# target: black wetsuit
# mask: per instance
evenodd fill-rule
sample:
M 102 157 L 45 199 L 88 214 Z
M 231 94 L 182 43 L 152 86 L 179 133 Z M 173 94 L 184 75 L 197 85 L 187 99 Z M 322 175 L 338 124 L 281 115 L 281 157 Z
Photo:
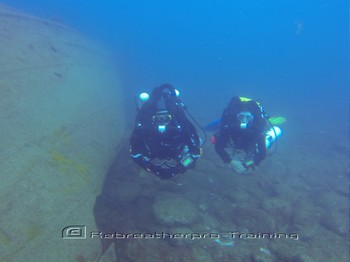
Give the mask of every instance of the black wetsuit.
M 255 101 L 241 102 L 238 97 L 233 97 L 229 105 L 224 111 L 221 120 L 220 127 L 220 131 L 215 135 L 216 139 L 215 146 L 216 151 L 224 162 L 228 163 L 232 160 L 232 156 L 224 149 L 227 148 L 240 149 L 245 151 L 247 155 L 247 160 L 253 160 L 255 164 L 259 164 L 266 156 L 265 134 L 267 122 L 260 108 Z M 247 128 L 241 128 L 239 120 L 237 118 L 237 114 L 243 111 L 250 111 L 254 117 L 253 122 L 248 125 Z
M 131 146 L 131 154 L 134 161 L 140 166 L 146 170 L 154 173 L 162 178 L 169 178 L 179 173 L 183 173 L 189 168 L 193 168 L 197 159 L 199 158 L 201 152 L 200 145 L 200 141 L 195 128 L 190 121 L 186 118 L 185 113 L 180 104 L 181 102 L 178 98 L 174 97 L 167 98 L 165 105 L 168 109 L 164 110 L 171 116 L 171 120 L 161 132 L 158 125 L 154 123 L 154 116 L 159 108 L 157 108 L 157 101 L 159 97 L 154 98 L 154 94 L 152 94 L 153 98 L 148 101 L 143 105 L 136 118 L 136 125 L 134 129 L 130 140 Z M 185 155 L 190 156 L 192 162 L 185 167 L 181 162 Z

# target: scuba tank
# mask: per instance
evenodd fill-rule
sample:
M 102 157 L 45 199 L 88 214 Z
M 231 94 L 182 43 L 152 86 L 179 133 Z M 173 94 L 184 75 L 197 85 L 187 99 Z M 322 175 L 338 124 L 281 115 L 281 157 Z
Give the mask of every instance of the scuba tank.
M 282 131 L 279 127 L 275 126 L 273 126 L 265 133 L 265 137 L 266 147 L 267 149 L 270 148 L 273 143 L 281 136 L 282 132 Z

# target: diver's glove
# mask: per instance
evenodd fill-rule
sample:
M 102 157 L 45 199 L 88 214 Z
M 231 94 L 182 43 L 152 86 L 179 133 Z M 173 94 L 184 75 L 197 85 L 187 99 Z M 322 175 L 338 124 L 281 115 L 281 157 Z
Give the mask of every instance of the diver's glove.
M 245 161 L 243 164 L 243 166 L 247 169 L 251 168 L 251 169 L 255 170 L 255 162 L 252 160 L 247 160 L 249 161 Z
M 131 156 L 136 163 L 147 171 L 149 172 L 153 172 L 153 166 L 151 162 L 150 163 L 150 158 L 141 154 L 131 154 Z
M 248 170 L 247 169 L 242 162 L 234 159 L 232 160 L 231 160 L 230 164 L 234 170 L 236 174 L 241 174 Z

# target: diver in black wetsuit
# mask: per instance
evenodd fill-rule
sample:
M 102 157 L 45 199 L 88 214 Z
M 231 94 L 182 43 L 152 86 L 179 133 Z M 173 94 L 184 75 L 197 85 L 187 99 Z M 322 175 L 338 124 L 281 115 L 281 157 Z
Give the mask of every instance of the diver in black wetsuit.
M 187 169 L 195 167 L 195 163 L 201 154 L 200 140 L 195 128 L 191 122 L 187 119 L 184 109 L 184 105 L 178 97 L 173 86 L 169 84 L 164 84 L 154 88 L 150 97 L 143 105 L 139 111 L 136 120 L 136 125 L 132 133 L 130 141 L 131 145 L 131 156 L 136 163 L 147 171 L 155 174 L 162 178 L 170 178 L 179 173 L 184 173 Z
M 215 134 L 215 147 L 216 151 L 225 163 L 230 163 L 235 172 L 239 174 L 244 173 L 250 167 L 254 168 L 254 166 L 259 164 L 266 156 L 266 150 L 265 133 L 267 129 L 267 115 L 263 110 L 259 103 L 250 99 L 239 97 L 233 97 L 228 105 L 225 109 L 221 118 L 220 131 Z M 235 159 L 235 149 L 243 150 L 246 156 L 242 159 Z

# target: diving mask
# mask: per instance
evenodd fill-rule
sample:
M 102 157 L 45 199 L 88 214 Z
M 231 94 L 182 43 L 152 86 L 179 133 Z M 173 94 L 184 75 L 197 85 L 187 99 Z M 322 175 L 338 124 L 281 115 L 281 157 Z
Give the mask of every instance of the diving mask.
M 158 126 L 158 130 L 160 133 L 164 133 L 166 131 L 166 127 L 170 122 L 172 120 L 172 116 L 168 114 L 160 114 L 158 115 L 154 115 L 153 118 L 153 122 Z
M 172 120 L 172 116 L 168 114 L 161 114 L 159 115 L 154 115 L 153 118 L 153 122 L 159 125 L 166 125 Z
M 248 124 L 252 122 L 253 122 L 254 118 L 254 117 L 251 112 L 247 111 L 243 111 L 237 114 L 237 119 L 238 119 L 240 123 L 240 127 L 243 129 L 247 128 Z

